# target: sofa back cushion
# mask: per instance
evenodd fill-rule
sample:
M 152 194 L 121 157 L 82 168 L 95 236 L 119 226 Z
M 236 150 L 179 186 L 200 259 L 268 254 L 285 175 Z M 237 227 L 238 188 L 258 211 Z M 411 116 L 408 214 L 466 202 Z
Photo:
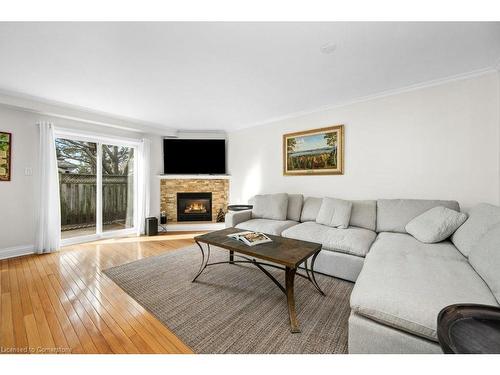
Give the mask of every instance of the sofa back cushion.
M 288 203 L 287 216 L 287 220 L 300 221 L 303 203 L 303 195 L 301 194 L 288 194 Z
M 350 226 L 354 226 L 363 228 L 375 231 L 376 227 L 376 218 L 377 206 L 375 200 L 353 200 L 352 203 L 352 208 L 350 222 Z
M 252 198 L 253 207 L 252 212 L 252 218 L 257 219 L 265 219 L 282 220 L 286 220 L 288 207 L 288 195 L 285 193 L 280 193 L 274 194 L 257 195 Z
M 407 233 L 405 227 L 412 219 L 430 209 L 438 206 L 442 206 L 459 212 L 460 208 L 458 202 L 454 201 L 436 200 L 404 199 L 381 199 L 377 201 L 377 232 L 386 232 Z
M 497 224 L 487 232 L 473 245 L 469 255 L 469 262 L 486 283 L 494 295 L 500 305 L 500 224 Z
M 324 197 L 322 203 L 316 219 L 316 223 L 336 228 L 347 229 L 349 225 L 351 214 L 352 207 L 352 203 L 349 201 L 334 198 Z
M 374 200 L 353 200 L 352 203 L 350 225 L 375 231 L 376 227 L 376 222 L 377 202 Z M 316 221 L 322 202 L 322 198 L 310 197 L 306 197 L 304 200 L 300 222 Z
M 301 222 L 316 221 L 316 219 L 322 203 L 322 198 L 310 197 L 306 197 L 304 200 L 301 216 L 300 220 Z
M 454 244 L 460 251 L 463 255 L 467 257 L 471 251 L 473 247 L 487 231 L 500 222 L 500 207 L 485 203 L 481 203 L 474 207 L 469 213 L 469 217 L 465 223 L 454 233 L 451 239 Z
M 418 240 L 424 243 L 435 243 L 443 241 L 448 238 L 464 223 L 467 218 L 466 214 L 440 206 L 433 208 L 414 218 L 405 227 L 406 231 Z

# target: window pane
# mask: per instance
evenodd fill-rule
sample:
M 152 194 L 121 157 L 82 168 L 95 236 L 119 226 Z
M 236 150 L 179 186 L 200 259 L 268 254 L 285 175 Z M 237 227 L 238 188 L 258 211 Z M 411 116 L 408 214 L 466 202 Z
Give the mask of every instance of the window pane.
M 103 185 L 102 194 L 103 216 L 103 231 L 117 230 L 134 227 L 134 169 L 134 148 L 112 145 L 102 145 L 102 173 Z
M 86 142 L 68 139 L 57 138 L 56 141 L 56 149 L 59 173 L 61 216 L 61 236 L 63 239 L 94 234 L 96 233 L 96 176 L 97 148 L 96 143 Z

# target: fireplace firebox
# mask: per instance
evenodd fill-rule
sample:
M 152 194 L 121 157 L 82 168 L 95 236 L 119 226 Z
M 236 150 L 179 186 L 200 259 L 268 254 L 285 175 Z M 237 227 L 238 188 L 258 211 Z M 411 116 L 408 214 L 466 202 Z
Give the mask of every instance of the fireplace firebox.
M 177 221 L 212 221 L 212 193 L 198 192 L 188 193 L 177 193 Z

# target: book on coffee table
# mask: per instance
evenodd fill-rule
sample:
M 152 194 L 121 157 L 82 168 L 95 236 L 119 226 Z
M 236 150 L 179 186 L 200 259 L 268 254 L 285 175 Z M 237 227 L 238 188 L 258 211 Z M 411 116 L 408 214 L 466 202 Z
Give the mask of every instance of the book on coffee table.
M 272 242 L 272 240 L 267 236 L 263 233 L 259 232 L 247 231 L 243 231 L 245 232 L 240 232 L 232 234 L 227 235 L 227 236 L 236 240 L 238 240 L 249 246 L 254 246 L 260 244 Z

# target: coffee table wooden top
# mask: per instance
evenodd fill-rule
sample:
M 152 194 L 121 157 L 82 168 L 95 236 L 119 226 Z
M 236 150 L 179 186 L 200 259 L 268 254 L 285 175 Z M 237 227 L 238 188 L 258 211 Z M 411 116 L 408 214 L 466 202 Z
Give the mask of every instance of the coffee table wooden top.
M 216 231 L 194 237 L 195 241 L 208 244 L 246 255 L 273 262 L 287 267 L 296 268 L 308 258 L 320 250 L 322 245 L 318 243 L 304 241 L 292 239 L 266 234 L 273 242 L 253 246 L 249 246 L 226 235 L 246 231 L 240 229 L 232 228 L 228 228 L 222 230 Z

